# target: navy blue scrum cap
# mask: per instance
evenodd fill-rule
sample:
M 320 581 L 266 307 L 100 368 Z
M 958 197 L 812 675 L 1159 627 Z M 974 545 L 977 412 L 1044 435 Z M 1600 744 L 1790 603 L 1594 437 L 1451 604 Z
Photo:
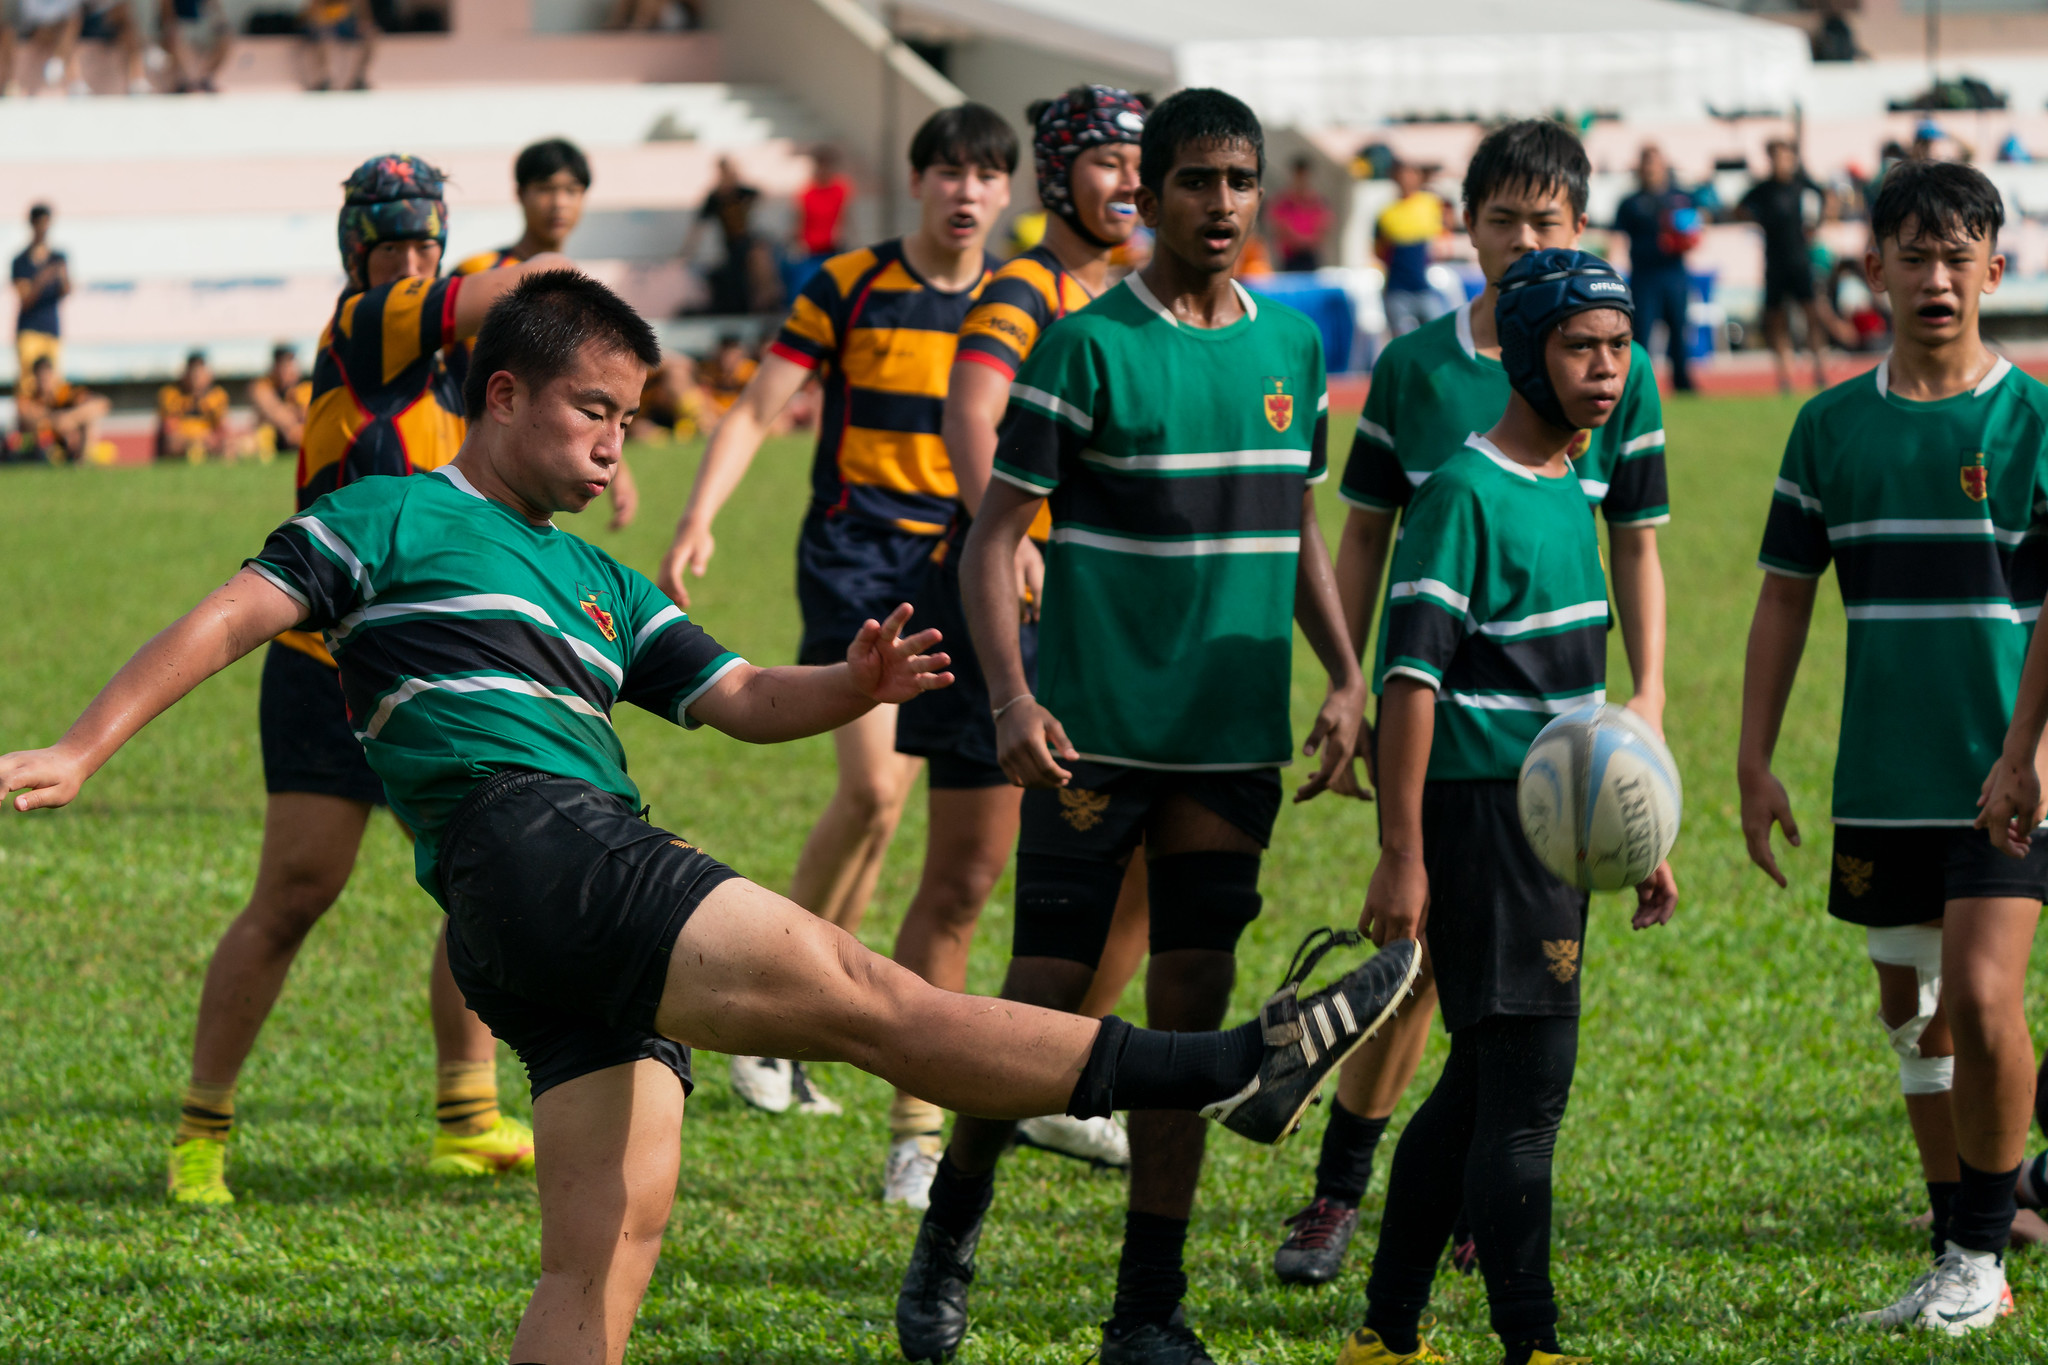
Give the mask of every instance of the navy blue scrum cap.
M 1582 312 L 1612 308 L 1634 317 L 1633 299 L 1628 286 L 1607 262 L 1587 252 L 1554 248 L 1531 251 L 1512 263 L 1497 282 L 1496 327 L 1509 384 L 1546 420 L 1564 430 L 1575 426 L 1565 415 L 1550 378 L 1544 356 L 1547 335 L 1565 319 Z

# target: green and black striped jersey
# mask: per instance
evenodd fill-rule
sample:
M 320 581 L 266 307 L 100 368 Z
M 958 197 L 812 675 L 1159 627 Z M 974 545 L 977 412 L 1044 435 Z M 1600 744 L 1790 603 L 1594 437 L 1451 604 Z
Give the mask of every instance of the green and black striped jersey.
M 609 713 L 623 699 L 688 727 L 687 708 L 740 660 L 693 623 L 648 581 L 587 542 L 550 524 L 536 525 L 480 493 L 451 465 L 422 476 L 363 478 L 329 494 L 281 526 L 248 564 L 307 609 L 300 628 L 322 632 L 337 662 L 351 723 L 397 814 L 416 834 L 416 875 L 429 894 L 440 897 L 433 871 L 439 832 L 465 794 L 494 772 L 523 768 L 585 780 L 637 807 L 641 802 Z
M 1135 274 L 1044 334 L 1016 377 L 995 463 L 995 476 L 1049 500 L 1052 514 L 1040 632 L 1037 693 L 1084 757 L 1104 762 L 1170 769 L 1250 769 L 1288 763 L 1292 624 L 1304 491 L 1326 473 L 1327 396 L 1320 336 L 1303 314 L 1238 292 L 1246 316 L 1225 328 L 1205 329 L 1181 325 Z
M 1970 826 L 1983 779 L 2001 752 L 2028 641 L 2048 582 L 2048 389 L 2001 359 L 1972 391 L 1929 403 L 1902 399 L 1888 389 L 1888 364 L 1828 390 L 1803 405 L 1789 440 L 1764 534 L 1760 566 L 1773 573 L 1812 579 L 1833 563 L 1848 618 L 1847 663 L 1833 802 L 1837 824 Z
M 1514 779 L 1534 737 L 1555 716 L 1604 698 L 1608 604 L 1594 520 L 1575 473 L 1547 478 L 1508 458 L 1483 436 L 1475 434 L 1420 487 L 1406 510 L 1390 577 L 1380 689 L 1389 677 L 1412 677 L 1436 690 L 1436 728 L 1426 777 L 1432 781 Z

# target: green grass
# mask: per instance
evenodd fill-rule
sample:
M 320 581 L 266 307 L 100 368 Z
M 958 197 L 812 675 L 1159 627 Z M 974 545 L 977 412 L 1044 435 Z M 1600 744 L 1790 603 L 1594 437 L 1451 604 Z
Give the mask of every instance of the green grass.
M 537 1269 L 538 1223 L 530 1181 L 449 1188 L 419 1170 L 432 1125 L 424 971 L 439 913 L 413 885 L 400 835 L 379 820 L 351 888 L 310 942 L 244 1077 L 231 1176 L 242 1202 L 218 1217 L 171 1212 L 159 1194 L 201 974 L 215 938 L 246 897 L 261 832 L 254 659 L 201 689 L 117 758 L 70 811 L 0 822 L 0 1360 L 15 1362 L 483 1361 L 501 1359 Z M 1754 548 L 1792 404 L 1773 400 L 1675 404 L 1670 416 L 1674 521 L 1663 542 L 1672 593 L 1669 726 L 1692 800 L 1676 864 L 1685 899 L 1669 929 L 1632 935 L 1619 899 L 1595 902 L 1579 1080 L 1558 1151 L 1556 1262 L 1569 1346 L 1612 1362 L 2038 1360 L 2048 1356 L 2048 1275 L 2037 1256 L 2012 1259 L 2020 1317 L 1965 1344 L 1845 1338 L 1819 1325 L 1892 1289 L 1917 1269 L 1919 1182 L 1858 934 L 1823 915 L 1827 799 L 1843 636 L 1840 607 L 1827 592 L 1783 742 L 1780 765 L 1810 836 L 1783 894 L 1745 865 L 1732 778 L 1741 651 L 1755 585 Z M 685 1128 L 680 1195 L 631 1355 L 642 1362 L 895 1361 L 892 1304 L 914 1217 L 877 1205 L 886 1087 L 840 1066 L 823 1079 L 849 1106 L 841 1120 L 768 1119 L 739 1105 L 710 1057 Z M 10 610 L 0 620 L 0 749 L 48 743 L 125 654 L 249 555 L 290 504 L 286 466 L 17 472 L 0 477 L 0 529 Z M 1277 1288 L 1267 1266 L 1279 1221 L 1308 1191 L 1318 1125 L 1277 1153 L 1216 1135 L 1190 1241 L 1191 1315 L 1225 1363 L 1322 1365 L 1359 1318 L 1384 1161 L 1350 1270 L 1314 1294 Z M 1005 1165 L 977 1286 L 967 1362 L 1077 1362 L 1089 1355 L 1111 1291 L 1123 1182 L 1024 1152 Z M 655 815 L 766 884 L 781 886 L 832 777 L 824 739 L 767 750 L 675 730 L 626 707 L 619 723 Z M 695 612 L 720 637 L 760 661 L 788 659 L 797 640 L 791 557 L 807 452 L 793 440 L 771 449 L 720 525 L 722 548 Z M 1247 935 L 1237 1005 L 1251 1010 L 1307 927 L 1353 919 L 1376 853 L 1371 810 L 1328 798 L 1284 813 L 1265 874 L 1268 913 Z M 648 510 L 642 525 L 615 539 L 582 527 L 639 568 L 653 566 L 695 457 L 659 450 L 637 456 Z M 1479 1284 L 1440 1279 L 1438 1343 L 1458 1362 L 1494 1361 Z M 863 937 L 886 951 L 924 844 L 920 797 L 900 835 Z M 1008 883 L 988 910 L 973 986 L 995 988 L 1009 941 Z M 1310 715 L 1320 680 L 1304 648 L 1297 673 L 1296 720 Z M 500 1073 L 518 1112 L 524 1080 L 508 1055 Z

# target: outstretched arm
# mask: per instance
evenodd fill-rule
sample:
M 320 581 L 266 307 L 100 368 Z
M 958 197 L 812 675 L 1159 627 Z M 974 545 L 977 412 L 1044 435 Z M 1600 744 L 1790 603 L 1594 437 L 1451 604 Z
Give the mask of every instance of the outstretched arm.
M 81 786 L 134 734 L 209 677 L 303 619 L 306 608 L 254 570 L 245 568 L 177 621 L 146 643 L 116 674 L 56 744 L 46 749 L 0 755 L 0 793 L 21 793 L 11 802 L 18 811 L 65 806 L 77 796 Z
M 1665 698 L 1664 667 L 1666 632 L 1666 592 L 1654 526 L 1609 526 L 1609 543 L 1615 597 L 1620 628 L 1635 688 L 1627 706 L 1661 732 Z
M 1771 771 L 1772 758 L 1810 624 L 1819 580 L 1766 572 L 1752 625 L 1745 662 L 1740 739 L 1737 768 L 1741 805 L 1741 823 L 1750 859 L 1782 887 L 1788 883 L 1778 866 L 1769 840 L 1772 824 L 1782 827 L 1791 846 L 1798 847 L 1801 841 L 1785 788 Z
M 708 444 L 672 544 L 653 578 L 656 585 L 672 600 L 687 611 L 690 599 L 683 577 L 684 568 L 702 578 L 716 547 L 711 530 L 713 519 L 737 487 L 773 424 L 813 371 L 772 351 L 766 356 L 730 410 L 722 417 Z
M 552 270 L 575 270 L 574 261 L 561 253 L 541 253 L 521 263 L 462 277 L 456 293 L 454 324 L 456 339 L 466 340 L 477 336 L 492 305 L 509 292 L 526 276 Z
M 936 629 L 904 638 L 899 633 L 913 610 L 904 603 L 883 622 L 866 621 L 849 648 L 847 663 L 823 667 L 735 668 L 689 708 L 690 717 L 741 740 L 757 743 L 783 742 L 836 729 L 863 715 L 878 703 L 901 703 L 952 682 L 948 654 L 930 651 L 942 638 Z
M 1327 788 L 1363 799 L 1352 764 L 1363 711 L 1366 687 L 1316 513 L 1313 489 L 1302 495 L 1301 535 L 1297 572 L 1295 617 L 1329 677 L 1328 692 L 1302 750 L 1309 757 L 1321 752 L 1320 768 L 1295 792 L 1295 802 L 1309 800 Z

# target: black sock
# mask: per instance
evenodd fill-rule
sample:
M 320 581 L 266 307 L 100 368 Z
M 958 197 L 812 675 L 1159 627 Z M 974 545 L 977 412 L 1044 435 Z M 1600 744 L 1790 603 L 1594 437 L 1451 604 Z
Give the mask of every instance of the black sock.
M 1135 1325 L 1147 1322 L 1165 1324 L 1186 1293 L 1187 1279 L 1181 1261 L 1190 1222 L 1131 1210 L 1127 1212 L 1125 1237 L 1118 1270 L 1112 1321 L 1121 1325 Z
M 1258 1020 L 1225 1031 L 1177 1032 L 1137 1028 L 1113 1015 L 1105 1017 L 1069 1102 L 1067 1113 L 1080 1118 L 1099 1117 L 1115 1111 L 1148 1109 L 1192 1111 L 1237 1093 L 1256 1075 L 1265 1050 Z
M 1377 1335 L 1382 1343 L 1394 1354 L 1401 1355 L 1413 1353 L 1419 1348 L 1419 1317 L 1369 1303 L 1365 1320 L 1366 1327 Z
M 1376 1148 L 1389 1122 L 1389 1117 L 1367 1118 L 1355 1115 L 1339 1101 L 1333 1100 L 1322 1143 L 1316 1174 L 1316 1196 L 1356 1208 L 1368 1187 Z
M 2048 1204 L 2048 1149 L 2044 1151 L 2028 1162 L 2023 1162 L 2023 1169 L 2026 1174 L 2026 1182 L 2030 1187 L 2027 1198 L 2018 1198 L 2019 1206 L 2029 1208 L 2040 1208 Z
M 1960 1181 L 1950 1211 L 1948 1241 L 1966 1250 L 2000 1252 L 2006 1248 L 2016 1207 L 2014 1191 L 2019 1171 L 2018 1164 L 2006 1172 L 1988 1172 L 1979 1170 L 1959 1159 Z
M 923 1218 L 956 1239 L 964 1235 L 980 1221 L 993 1200 L 994 1169 L 977 1176 L 962 1172 L 947 1154 L 941 1156 L 930 1191 L 930 1203 Z
M 1938 1258 L 1945 1250 L 1949 1235 L 1952 1207 L 1960 1183 L 1953 1181 L 1937 1182 L 1929 1181 L 1926 1185 L 1932 1219 L 1930 1233 L 1933 1254 Z
M 1557 1338 L 1553 1335 L 1535 1339 L 1504 1343 L 1504 1365 L 1526 1365 L 1533 1354 L 1539 1350 L 1555 1354 L 1561 1354 Z

